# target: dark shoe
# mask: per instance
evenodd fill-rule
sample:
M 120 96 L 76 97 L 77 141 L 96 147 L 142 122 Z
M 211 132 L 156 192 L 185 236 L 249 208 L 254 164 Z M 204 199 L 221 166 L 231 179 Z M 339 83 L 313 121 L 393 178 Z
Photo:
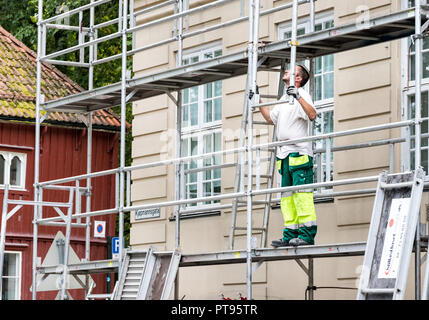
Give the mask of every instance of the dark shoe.
M 294 238 L 289 241 L 290 245 L 294 246 L 298 246 L 309 245 L 311 244 L 309 243 L 304 240 L 300 238 Z
M 273 240 L 271 244 L 271 246 L 276 247 L 274 248 L 281 247 L 290 246 L 289 241 L 287 241 L 282 238 L 282 239 L 277 240 Z

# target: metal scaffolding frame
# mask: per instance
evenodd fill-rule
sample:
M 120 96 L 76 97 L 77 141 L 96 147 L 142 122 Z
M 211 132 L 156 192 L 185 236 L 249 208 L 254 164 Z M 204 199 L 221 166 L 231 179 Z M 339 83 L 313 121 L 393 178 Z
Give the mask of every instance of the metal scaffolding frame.
M 325 153 L 385 145 L 390 145 L 390 172 L 393 173 L 394 145 L 404 143 L 410 150 L 410 140 L 415 139 L 415 165 L 407 170 L 421 166 L 421 140 L 429 135 L 421 135 L 421 123 L 429 119 L 421 117 L 421 62 L 422 33 L 428 25 L 428 6 L 416 1 L 415 7 L 370 19 L 367 30 L 354 23 L 314 32 L 315 0 L 293 0 L 289 3 L 261 11 L 259 0 L 249 0 L 249 15 L 193 31 L 184 30 L 183 18 L 197 12 L 225 4 L 234 0 L 218 0 L 190 9 L 185 9 L 183 0 L 168 0 L 138 11 L 134 10 L 134 0 L 92 0 L 86 5 L 55 16 L 43 19 L 43 0 L 38 0 L 38 37 L 36 99 L 34 201 L 25 203 L 14 200 L 13 204 L 34 206 L 33 251 L 33 286 L 32 298 L 36 299 L 38 274 L 63 274 L 61 297 L 66 299 L 66 276 L 121 270 L 124 254 L 124 212 L 159 207 L 175 207 L 175 249 L 180 247 L 180 218 L 182 214 L 194 212 L 196 209 L 187 209 L 184 205 L 204 201 L 242 199 L 236 206 L 247 208 L 246 249 L 202 254 L 182 254 L 180 267 L 229 263 L 246 263 L 246 286 L 248 299 L 252 299 L 252 275 L 256 266 L 265 261 L 295 259 L 309 276 L 309 284 L 313 284 L 313 258 L 364 255 L 366 243 L 349 243 L 297 248 L 281 248 L 277 249 L 255 248 L 253 244 L 252 210 L 264 201 L 254 200 L 254 196 L 301 190 L 303 186 L 262 188 L 259 182 L 254 189 L 253 177 L 260 181 L 261 173 L 258 167 L 254 169 L 252 164 L 267 160 L 261 157 L 261 151 L 292 143 L 321 140 L 375 131 L 403 128 L 406 136 L 339 147 L 316 149 L 315 153 Z M 193 156 L 181 157 L 181 90 L 198 85 L 247 74 L 249 90 L 256 92 L 257 71 L 270 71 L 279 73 L 279 67 L 287 61 L 294 66 L 297 59 L 309 59 L 383 42 L 411 36 L 416 46 L 415 74 L 416 78 L 416 110 L 414 119 L 308 137 L 295 140 L 253 144 L 253 111 L 262 106 L 274 105 L 279 102 L 258 103 L 256 94 L 248 101 L 247 142 L 245 146 Z M 176 105 L 176 143 L 175 158 L 125 167 L 126 104 L 132 102 L 166 93 Z M 88 141 L 87 174 L 48 181 L 39 181 L 40 157 L 40 126 L 43 121 L 42 112 L 60 111 L 80 113 L 88 117 Z M 233 154 L 242 157 L 242 163 L 223 163 L 216 168 L 236 167 L 244 169 L 247 164 L 247 190 L 186 200 L 184 184 L 185 173 L 184 164 L 189 161 Z M 249 39 L 247 49 L 188 65 L 182 65 L 183 43 L 184 39 L 245 21 L 249 22 Z M 92 111 L 121 105 L 120 159 L 119 168 L 91 173 L 92 137 Z M 175 165 L 175 200 L 139 205 L 130 205 L 131 171 L 169 165 Z M 89 86 L 87 91 L 46 102 L 41 92 L 43 62 L 54 64 L 89 68 Z M 107 214 L 119 214 L 119 260 L 90 261 L 90 217 Z M 127 57 L 143 51 L 175 41 L 178 43 L 178 65 L 174 68 L 130 79 L 127 69 Z M 65 262 L 62 266 L 42 267 L 38 261 L 38 225 L 66 226 Z M 259 45 L 259 17 L 292 8 L 292 38 Z M 114 174 L 116 181 L 115 207 L 91 212 L 91 179 Z M 63 190 L 75 195 L 75 212 L 61 213 L 57 206 L 59 216 L 43 217 L 43 190 Z M 316 189 L 315 198 L 337 197 L 347 195 L 375 194 L 375 189 L 317 192 L 321 188 L 378 181 L 378 176 L 364 177 L 313 183 L 304 187 Z M 175 26 L 174 37 L 138 48 L 135 47 L 135 32 L 165 22 L 173 22 Z M 121 58 L 122 73 L 120 82 L 97 88 L 93 86 L 94 66 Z M 79 44 L 57 52 L 46 53 L 47 28 L 63 29 L 78 32 Z M 67 262 L 71 227 L 86 228 L 85 260 L 76 266 Z M 95 25 L 95 7 L 112 1 L 119 1 L 118 18 Z M 298 5 L 310 4 L 311 32 L 298 37 L 296 33 Z M 122 38 L 122 53 L 102 59 L 97 58 L 97 44 L 117 38 Z M 136 17 L 169 5 L 174 5 L 174 13 L 136 26 Z M 420 299 L 420 253 L 427 236 L 425 231 L 416 235 L 416 299 Z M 54 23 L 73 14 L 79 14 L 79 27 Z M 99 38 L 98 29 L 114 24 L 118 24 L 118 32 Z M 80 51 L 79 61 L 66 61 L 55 59 L 65 54 Z M 4 239 L 6 224 L 3 222 L 0 241 L 0 256 L 4 255 Z M 83 14 L 88 9 L 90 16 L 90 26 L 82 26 Z M 86 198 L 86 212 L 81 212 L 78 203 L 84 194 Z M 232 208 L 233 204 L 225 203 L 212 206 L 219 210 Z M 133 35 L 132 50 L 127 49 L 127 37 Z M 2 218 L 6 221 L 7 199 L 6 193 Z M 84 49 L 89 47 L 89 61 L 85 62 Z M 297 259 L 308 259 L 308 269 Z M 410 128 L 415 127 L 415 138 L 410 136 Z M 276 203 L 280 200 L 271 196 L 269 203 Z M 429 277 L 429 267 L 424 278 L 427 284 Z M 215 167 L 211 166 L 196 170 L 210 170 Z M 87 182 L 85 188 L 79 184 L 82 180 Z M 427 299 L 427 285 L 422 298 Z M 248 90 L 244 99 L 250 99 Z M 318 164 L 318 177 L 322 167 Z M 311 299 L 314 292 L 310 289 Z

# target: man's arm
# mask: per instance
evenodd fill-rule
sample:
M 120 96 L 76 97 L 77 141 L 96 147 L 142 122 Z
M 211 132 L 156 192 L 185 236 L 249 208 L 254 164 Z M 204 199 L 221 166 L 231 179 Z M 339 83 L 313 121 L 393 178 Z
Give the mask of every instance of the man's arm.
M 314 107 L 305 100 L 304 98 L 300 97 L 300 98 L 298 101 L 306 114 L 311 121 L 314 121 L 317 115 L 317 113 Z
M 293 86 L 289 86 L 287 89 L 287 93 L 288 95 L 292 95 L 295 99 L 297 99 L 306 114 L 311 121 L 315 120 L 317 113 L 314 107 L 310 104 L 303 98 L 299 95 L 299 92 L 297 87 Z
M 267 122 L 267 123 L 272 124 L 273 124 L 273 122 L 270 115 L 270 108 L 265 106 L 266 107 L 260 107 L 260 111 L 262 115 Z

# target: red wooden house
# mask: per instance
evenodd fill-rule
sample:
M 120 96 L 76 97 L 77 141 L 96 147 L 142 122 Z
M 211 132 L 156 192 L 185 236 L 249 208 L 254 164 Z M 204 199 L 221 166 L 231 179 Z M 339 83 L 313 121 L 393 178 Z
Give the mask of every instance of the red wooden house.
M 35 122 L 36 54 L 0 26 L 0 200 L 2 202 L 5 184 L 10 185 L 8 198 L 27 200 L 34 200 L 34 186 Z M 40 182 L 72 176 L 86 173 L 87 139 L 87 126 L 74 114 L 55 112 L 48 115 L 41 128 Z M 3 273 L 3 299 L 31 299 L 32 271 L 32 251 L 33 217 L 34 207 L 25 205 L 7 222 L 5 263 Z M 112 111 L 100 110 L 93 113 L 92 162 L 92 173 L 118 167 L 118 151 L 120 123 L 117 116 Z M 48 100 L 78 92 L 82 89 L 52 65 L 44 64 L 43 69 L 42 92 Z M 113 175 L 97 179 L 92 183 L 93 191 L 91 201 L 91 210 L 97 210 L 115 207 L 115 183 Z M 106 221 L 106 238 L 95 238 L 91 232 L 90 260 L 101 260 L 107 258 L 107 237 L 115 235 L 115 215 L 97 216 L 95 220 Z M 47 226 L 38 228 L 38 254 L 43 261 L 58 232 L 65 234 L 65 228 Z M 85 255 L 85 230 L 72 228 L 71 247 L 81 260 Z M 106 274 L 90 275 L 96 283 L 95 293 L 106 293 Z M 59 291 L 39 291 L 36 299 L 54 299 Z M 56 191 L 46 200 L 67 202 L 68 195 Z M 84 289 L 73 289 L 69 291 L 73 299 L 84 299 Z

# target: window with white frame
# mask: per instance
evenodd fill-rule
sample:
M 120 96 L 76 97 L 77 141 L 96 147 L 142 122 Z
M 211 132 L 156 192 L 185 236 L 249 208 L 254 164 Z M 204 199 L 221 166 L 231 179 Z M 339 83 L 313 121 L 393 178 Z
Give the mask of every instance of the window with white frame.
M 318 135 L 333 132 L 334 128 L 333 124 L 334 116 L 334 56 L 332 54 L 325 56 L 314 58 L 314 102 L 317 109 L 318 113 L 313 126 L 313 134 Z M 333 153 L 328 158 L 325 152 L 320 153 L 315 152 L 314 156 L 315 172 L 315 181 L 328 181 L 332 180 L 333 172 Z M 315 31 L 328 29 L 334 27 L 333 12 L 327 12 L 317 16 L 315 22 Z M 297 29 L 297 37 L 310 31 L 310 22 L 308 18 L 298 22 Z M 291 37 L 291 23 L 287 23 L 279 26 L 279 35 L 280 39 L 287 39 Z M 315 141 L 314 146 L 315 151 L 320 150 L 326 150 L 326 143 L 329 141 L 331 148 L 334 142 L 331 140 Z M 304 64 L 309 67 L 310 61 L 301 61 L 297 63 Z M 309 83 L 303 88 L 309 91 Z
M 221 129 L 222 121 L 222 81 L 216 81 L 210 83 L 182 90 L 182 156 L 188 156 L 221 151 L 222 137 Z M 221 193 L 221 168 L 205 170 L 200 170 L 201 168 L 213 166 L 221 164 L 221 156 L 218 156 L 192 161 L 184 165 L 186 186 L 186 199 L 217 195 Z M 184 55 L 183 64 L 185 65 L 217 57 L 223 55 L 220 46 L 204 48 Z M 206 201 L 202 203 L 194 203 L 188 205 L 190 206 L 198 206 L 205 208 L 220 201 Z
M 21 252 L 10 252 L 6 251 L 4 256 L 4 260 L 3 273 L 1 278 L 2 282 L 2 290 L 1 294 L 3 300 L 20 300 L 20 295 L 21 273 Z
M 411 37 L 402 40 L 402 68 L 402 85 L 403 89 L 402 104 L 402 110 L 403 120 L 413 120 L 415 117 L 415 66 L 415 46 Z M 429 37 L 424 37 L 422 42 L 422 72 L 421 101 L 421 117 L 424 118 L 428 117 L 429 101 L 428 95 L 429 89 Z M 415 161 L 415 126 L 410 126 L 410 143 L 404 145 L 402 157 L 403 169 L 406 170 L 413 169 Z M 428 160 L 429 156 L 428 121 L 424 120 L 421 124 L 421 132 L 422 136 L 421 143 L 421 165 L 428 176 L 429 166 Z M 405 9 L 415 6 L 415 0 L 402 0 L 402 5 Z M 403 131 L 406 132 L 409 128 L 404 128 Z
M 11 189 L 25 189 L 26 154 L 22 153 L 9 152 L 0 150 L 0 187 L 9 184 Z

